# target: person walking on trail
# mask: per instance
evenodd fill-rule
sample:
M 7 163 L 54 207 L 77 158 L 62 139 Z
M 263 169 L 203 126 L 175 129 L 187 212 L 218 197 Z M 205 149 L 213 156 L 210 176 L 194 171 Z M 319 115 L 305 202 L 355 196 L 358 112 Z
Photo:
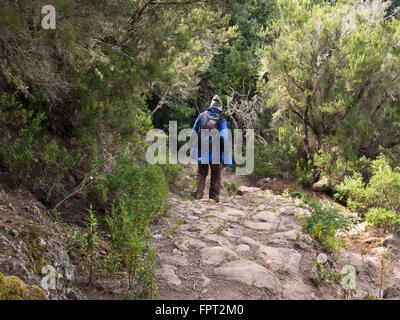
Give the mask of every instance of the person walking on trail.
M 209 193 L 209 198 L 218 202 L 220 193 L 221 183 L 221 175 L 223 164 L 231 166 L 232 160 L 229 146 L 230 145 L 227 122 L 223 116 L 223 107 L 222 102 L 218 95 L 214 95 L 209 108 L 198 116 L 193 128 L 193 132 L 197 135 L 196 144 L 192 149 L 192 158 L 196 159 L 198 163 L 196 182 L 196 189 L 193 195 L 198 199 L 202 199 L 204 192 L 206 179 L 210 167 L 211 173 L 211 179 Z M 203 129 L 211 130 L 208 133 L 219 133 L 216 135 L 202 135 Z M 202 145 L 205 143 L 208 144 L 208 153 Z M 220 143 L 215 143 L 215 137 L 219 137 Z M 226 154 L 224 154 L 224 146 L 227 146 Z

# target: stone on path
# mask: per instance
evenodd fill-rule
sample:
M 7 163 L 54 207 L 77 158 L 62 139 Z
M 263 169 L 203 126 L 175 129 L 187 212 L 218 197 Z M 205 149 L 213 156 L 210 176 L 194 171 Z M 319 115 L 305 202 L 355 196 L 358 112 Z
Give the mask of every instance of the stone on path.
M 237 246 L 235 250 L 237 254 L 245 253 L 249 252 L 251 250 L 249 246 L 245 244 L 241 244 Z
M 216 217 L 217 218 L 231 222 L 238 222 L 238 219 L 245 217 L 247 215 L 246 212 L 245 212 L 241 210 L 235 209 L 228 208 L 230 209 L 226 209 L 223 211 L 220 210 L 216 211 L 210 212 L 208 216 Z
M 210 234 L 203 236 L 203 239 L 210 241 L 215 242 L 220 246 L 225 247 L 230 249 L 234 247 L 233 246 L 225 237 L 215 234 Z
M 366 232 L 366 228 L 368 223 L 366 221 L 357 224 L 347 232 L 346 233 L 342 231 L 343 232 L 339 232 L 336 234 L 340 236 L 347 235 L 351 237 L 351 236 L 355 236 L 359 234 L 364 233 Z
M 260 204 L 255 210 L 255 212 L 264 211 L 266 210 L 266 206 L 264 204 Z
M 204 248 L 201 250 L 201 254 L 204 262 L 207 264 L 217 264 L 223 262 L 227 260 L 237 259 L 238 257 L 236 253 L 229 249 L 224 247 L 218 246 L 214 247 L 210 247 Z
M 179 278 L 175 273 L 175 270 L 178 269 L 174 266 L 168 265 L 163 265 L 161 270 L 160 272 L 160 276 L 167 281 L 170 285 L 178 286 L 182 283 L 181 282 Z
M 303 234 L 298 230 L 288 230 L 290 231 L 280 232 L 279 232 L 273 235 L 273 237 L 274 239 L 289 240 L 295 241 L 304 239 L 304 234 Z
M 299 267 L 301 256 L 297 251 L 293 249 L 284 248 L 280 248 L 265 246 L 261 246 L 257 251 L 258 255 L 265 264 L 268 267 L 274 271 L 282 271 L 291 275 L 298 275 Z
M 256 191 L 261 191 L 261 189 L 256 187 L 250 187 L 244 186 L 240 186 L 238 189 L 238 193 L 239 195 L 243 195 L 247 193 L 258 192 Z
M 383 244 L 386 247 L 396 250 L 400 250 L 400 233 L 398 232 L 394 232 L 384 239 Z
M 210 284 L 211 280 L 205 276 L 202 276 L 201 278 L 203 282 L 201 283 L 203 284 L 201 284 L 204 289 L 206 287 Z
M 186 257 L 182 255 L 178 254 L 162 254 L 159 256 L 162 261 L 169 264 L 177 266 L 185 265 L 188 263 Z
M 214 273 L 228 280 L 234 281 L 238 281 L 245 284 L 254 286 L 266 289 L 270 293 L 274 295 L 279 295 L 282 291 L 282 286 L 278 278 L 270 271 L 254 262 L 247 260 L 238 260 L 236 261 L 229 262 L 214 270 Z
M 320 253 L 317 257 L 317 258 L 316 262 L 320 264 L 324 264 L 328 262 L 329 260 L 328 256 L 326 254 L 322 253 Z
M 272 212 L 268 211 L 263 211 L 258 213 L 252 218 L 265 222 L 273 223 L 277 223 L 280 220 L 278 215 Z
M 244 236 L 245 237 L 241 237 L 238 242 L 241 243 L 246 244 L 252 247 L 258 248 L 262 246 L 262 244 L 255 240 L 251 238 Z
M 323 178 L 317 182 L 315 182 L 312 186 L 313 191 L 323 192 L 328 190 L 330 186 L 329 179 L 326 177 Z
M 183 251 L 187 251 L 189 249 L 182 240 L 179 240 L 175 242 L 175 246 L 180 250 Z
M 386 288 L 383 292 L 383 298 L 388 299 L 396 299 L 396 300 L 400 298 L 400 282 L 397 283 Z
M 200 236 L 207 234 L 213 233 L 219 225 L 219 223 L 215 222 L 200 221 L 193 224 L 189 224 L 181 226 L 181 230 L 186 231 L 194 232 L 198 232 Z
M 276 230 L 277 226 L 277 224 L 275 223 L 261 222 L 257 222 L 247 221 L 243 223 L 245 226 L 251 229 L 259 231 L 272 232 Z
M 274 212 L 278 215 L 285 216 L 294 216 L 298 215 L 301 217 L 309 216 L 310 215 L 310 211 L 303 208 L 301 208 L 294 206 L 283 206 L 280 208 L 276 210 L 278 211 Z
M 200 240 L 192 238 L 185 238 L 187 239 L 183 240 L 183 243 L 186 247 L 190 247 L 196 249 L 200 249 L 205 247 L 206 245 L 205 243 Z
M 268 245 L 272 245 L 273 247 L 292 248 L 292 246 L 290 242 L 286 240 L 278 239 L 270 239 L 272 240 L 268 240 Z
M 370 281 L 374 282 L 376 279 L 379 272 L 379 268 L 378 267 L 371 259 L 367 258 L 368 259 L 364 259 L 364 261 L 362 265 L 361 264 L 360 277 L 361 277 L 364 275 L 366 275 Z

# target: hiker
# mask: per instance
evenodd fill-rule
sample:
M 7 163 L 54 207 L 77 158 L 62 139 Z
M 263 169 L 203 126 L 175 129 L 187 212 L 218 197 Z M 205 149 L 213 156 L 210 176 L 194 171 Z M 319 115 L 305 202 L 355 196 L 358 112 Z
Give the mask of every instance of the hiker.
M 229 147 L 225 156 L 224 153 L 224 146 L 229 146 L 229 140 L 227 122 L 223 116 L 222 100 L 216 94 L 213 98 L 209 108 L 198 116 L 194 125 L 193 130 L 194 134 L 197 134 L 197 147 L 192 148 L 192 158 L 198 160 L 198 164 L 196 182 L 196 190 L 194 193 L 195 199 L 202 199 L 204 192 L 206 179 L 210 166 L 211 178 L 209 194 L 209 198 L 218 202 L 221 185 L 221 175 L 223 164 L 228 165 L 232 165 L 231 153 Z M 213 150 L 213 137 L 204 137 L 200 134 L 202 129 L 206 129 L 210 130 L 216 129 L 216 131 L 220 140 L 219 150 Z M 208 154 L 202 154 L 201 149 L 201 144 L 205 142 L 210 144 Z M 219 147 L 217 143 L 215 147 Z M 219 160 L 218 157 L 217 151 L 219 154 Z

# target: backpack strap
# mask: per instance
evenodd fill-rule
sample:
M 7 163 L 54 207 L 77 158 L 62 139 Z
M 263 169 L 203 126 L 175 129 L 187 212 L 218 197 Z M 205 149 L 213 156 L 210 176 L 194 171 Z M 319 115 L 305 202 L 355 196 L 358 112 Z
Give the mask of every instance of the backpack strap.
M 221 116 L 220 119 L 218 121 L 217 125 L 218 131 L 220 131 L 223 119 Z
M 202 123 L 204 119 L 205 115 L 205 113 L 202 113 L 202 114 L 199 120 L 199 124 L 198 131 L 196 132 L 200 133 L 202 128 Z

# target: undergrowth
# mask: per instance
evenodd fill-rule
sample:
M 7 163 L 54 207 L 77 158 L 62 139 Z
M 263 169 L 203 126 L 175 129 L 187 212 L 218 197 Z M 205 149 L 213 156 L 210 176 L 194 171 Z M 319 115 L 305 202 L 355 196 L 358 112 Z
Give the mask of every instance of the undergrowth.
M 345 246 L 345 242 L 338 240 L 335 236 L 336 232 L 341 231 L 348 232 L 355 223 L 354 217 L 340 214 L 338 209 L 328 205 L 324 205 L 320 202 L 316 200 L 310 200 L 303 194 L 301 198 L 303 202 L 302 207 L 310 211 L 309 216 L 307 214 L 300 218 L 302 223 L 303 231 L 307 233 L 324 249 L 329 252 L 331 252 Z

